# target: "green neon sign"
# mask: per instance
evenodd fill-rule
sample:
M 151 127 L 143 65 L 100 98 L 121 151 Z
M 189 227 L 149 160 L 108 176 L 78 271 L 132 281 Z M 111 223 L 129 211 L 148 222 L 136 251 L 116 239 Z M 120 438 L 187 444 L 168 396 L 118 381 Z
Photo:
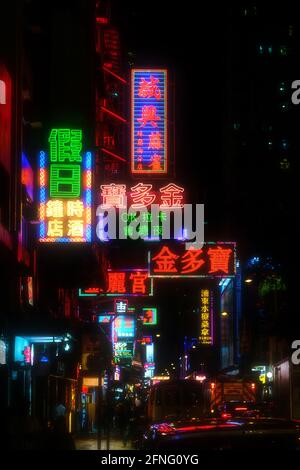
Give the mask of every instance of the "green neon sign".
M 52 164 L 50 167 L 50 197 L 75 198 L 80 196 L 81 176 L 81 166 L 72 164 Z

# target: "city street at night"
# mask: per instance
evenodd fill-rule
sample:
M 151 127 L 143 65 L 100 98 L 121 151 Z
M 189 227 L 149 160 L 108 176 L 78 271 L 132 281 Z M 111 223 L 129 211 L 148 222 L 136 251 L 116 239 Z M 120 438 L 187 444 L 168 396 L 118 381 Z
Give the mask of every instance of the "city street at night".
M 299 173 L 300 137 L 300 10 L 296 2 L 249 1 L 213 3 L 142 2 L 137 0 L 12 0 L 1 3 L 0 54 L 0 267 L 0 446 L 6 451 L 64 451 L 86 464 L 95 457 L 100 464 L 133 467 L 140 465 L 200 465 L 204 450 L 213 455 L 220 451 L 244 450 L 249 457 L 262 450 L 266 458 L 276 451 L 300 450 L 300 321 L 297 298 L 298 237 L 296 180 Z

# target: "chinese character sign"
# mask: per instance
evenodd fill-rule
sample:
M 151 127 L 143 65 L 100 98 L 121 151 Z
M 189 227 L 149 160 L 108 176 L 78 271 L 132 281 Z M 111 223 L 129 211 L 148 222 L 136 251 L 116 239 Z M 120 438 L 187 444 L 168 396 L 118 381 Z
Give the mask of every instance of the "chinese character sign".
M 205 345 L 213 345 L 213 293 L 208 289 L 201 289 L 200 294 L 200 327 L 199 340 L 200 344 Z
M 133 69 L 131 76 L 131 163 L 131 169 L 132 173 L 143 174 L 163 174 L 167 173 L 168 154 L 167 115 L 167 70 L 147 69 Z
M 155 363 L 154 362 L 154 344 L 152 343 L 147 345 L 146 346 L 146 363 L 151 364 Z
M 130 365 L 131 363 L 134 352 L 134 345 L 133 341 L 118 341 L 113 344 L 113 352 L 114 360 L 115 364 Z
M 186 250 L 184 245 L 179 245 L 172 247 L 166 244 L 159 247 L 150 252 L 148 257 L 149 263 L 149 273 L 151 277 L 207 277 L 211 278 L 218 277 L 234 277 L 236 272 L 236 251 L 234 242 L 220 242 L 214 243 L 210 242 L 204 245 L 202 249 L 195 249 L 191 248 Z
M 114 304 L 114 312 L 117 314 L 123 314 L 127 312 L 128 306 L 128 300 L 126 299 L 115 299 Z
M 75 129 L 52 129 L 48 138 L 49 152 L 40 151 L 40 234 L 39 241 L 44 242 L 91 242 L 91 217 L 92 191 L 91 187 L 92 181 L 92 158 L 90 152 L 82 153 L 82 131 Z
M 157 323 L 157 308 L 151 307 L 145 307 L 142 309 L 143 313 L 143 324 L 146 325 L 156 325 Z
M 150 277 L 147 269 L 131 269 L 133 270 L 108 271 L 107 280 L 107 287 L 105 291 L 102 289 L 97 287 L 84 289 L 79 289 L 79 297 L 117 296 L 126 296 L 145 297 L 153 295 L 153 281 Z
M 184 207 L 185 199 L 185 188 L 179 186 L 172 182 L 156 188 L 153 187 L 153 184 L 140 182 L 128 188 L 126 184 L 117 184 L 113 183 L 101 185 L 100 188 L 100 195 L 101 209 L 117 208 L 118 209 L 127 209 L 127 206 L 138 210 L 142 208 L 149 207 L 153 204 L 158 204 L 161 210 L 168 209 L 172 210 Z
M 114 342 L 118 341 L 121 337 L 121 339 L 128 338 L 133 338 L 135 334 L 135 319 L 133 316 L 119 315 L 113 320 L 112 329 L 112 336 L 113 342 Z

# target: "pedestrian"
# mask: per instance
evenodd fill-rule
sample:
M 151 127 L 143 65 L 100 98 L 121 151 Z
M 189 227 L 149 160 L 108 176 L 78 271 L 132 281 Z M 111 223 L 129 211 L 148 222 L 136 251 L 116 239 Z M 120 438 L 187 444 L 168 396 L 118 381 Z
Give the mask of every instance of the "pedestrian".
M 131 414 L 131 407 L 130 400 L 127 396 L 122 400 L 120 400 L 116 407 L 116 416 L 119 430 L 121 439 L 122 439 L 123 445 L 125 447 L 126 447 L 130 436 L 130 430 L 131 422 L 130 424 Z

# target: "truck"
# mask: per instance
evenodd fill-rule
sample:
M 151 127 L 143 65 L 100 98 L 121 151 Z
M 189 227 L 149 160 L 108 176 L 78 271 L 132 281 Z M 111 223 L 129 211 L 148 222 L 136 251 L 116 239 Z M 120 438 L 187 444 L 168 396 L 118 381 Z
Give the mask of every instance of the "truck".
M 273 390 L 274 412 L 277 417 L 300 420 L 300 365 L 294 365 L 289 358 L 287 358 L 275 364 L 273 368 Z
M 222 408 L 225 404 L 232 403 L 242 403 L 255 404 L 260 401 L 261 386 L 259 381 L 257 378 L 249 377 L 221 375 L 205 380 L 206 393 L 210 398 L 210 404 L 211 412 L 213 413 Z

